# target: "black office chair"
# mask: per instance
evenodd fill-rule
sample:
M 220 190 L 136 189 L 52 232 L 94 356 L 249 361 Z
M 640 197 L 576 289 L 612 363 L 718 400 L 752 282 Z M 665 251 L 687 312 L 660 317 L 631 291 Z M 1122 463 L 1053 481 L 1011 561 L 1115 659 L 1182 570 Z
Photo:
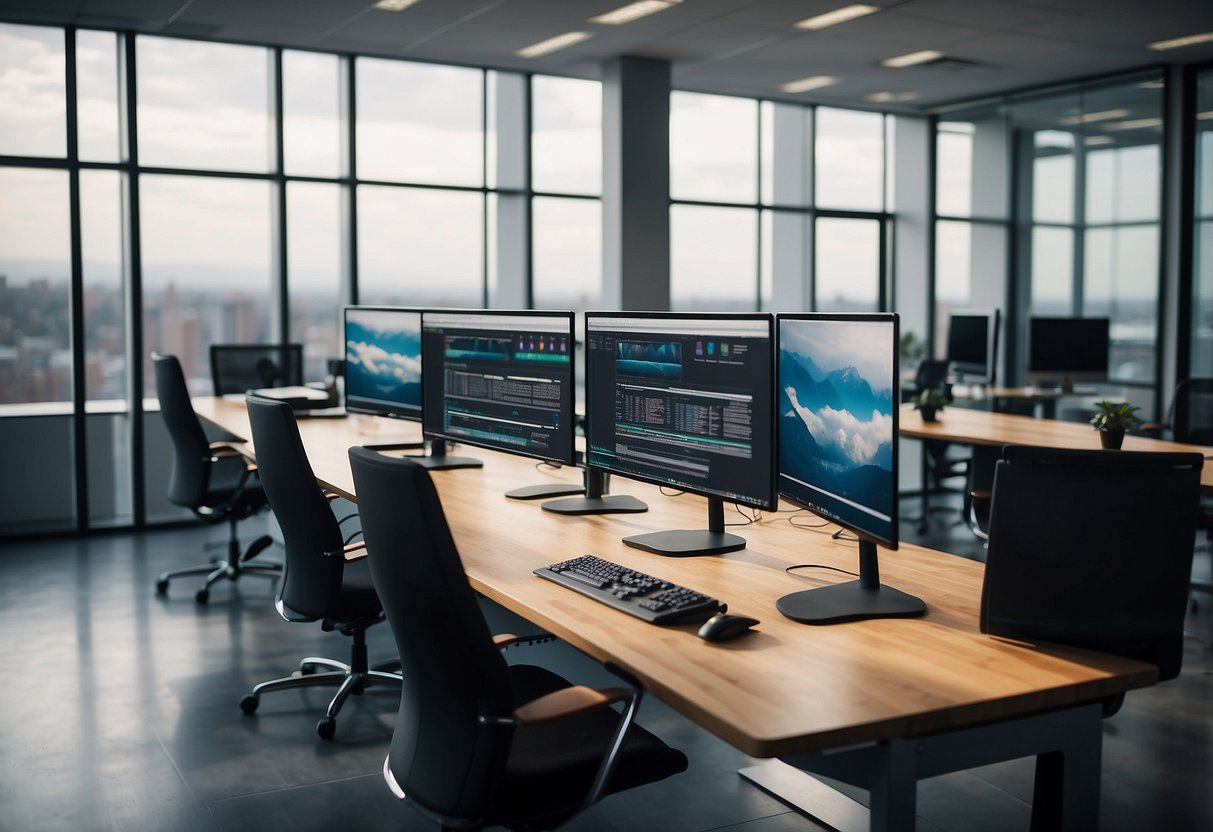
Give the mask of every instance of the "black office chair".
M 928 495 L 935 494 L 960 493 L 962 497 L 961 519 L 967 516 L 969 508 L 968 490 L 949 487 L 946 480 L 967 477 L 970 461 L 968 455 L 956 456 L 952 451 L 953 443 L 937 440 L 923 440 L 922 444 L 924 471 L 924 480 L 922 484 Z M 942 389 L 951 401 L 951 386 L 948 382 L 949 361 L 925 359 L 919 363 L 915 377 L 915 389 L 911 397 L 915 399 L 923 392 L 930 389 Z M 923 501 L 928 508 L 918 520 L 918 532 L 924 535 L 928 529 L 929 514 L 933 512 L 952 512 L 952 508 L 945 506 L 930 507 L 928 501 Z
M 210 361 L 215 395 L 240 394 L 256 388 L 294 386 L 303 385 L 303 357 L 301 344 L 234 344 L 210 345 Z
M 1179 674 L 1183 652 L 1182 641 L 1203 459 L 1199 454 L 1055 449 L 1007 445 L 995 472 L 980 620 L 982 632 L 1027 641 L 1055 642 L 1146 661 L 1158 666 L 1160 681 Z M 1109 714 L 1119 707 L 1119 699 L 1104 705 Z
M 498 649 L 513 638 L 491 636 L 463 569 L 429 473 L 412 461 L 353 447 L 349 452 L 373 577 L 400 651 L 404 683 L 397 723 L 383 771 L 390 790 L 446 829 L 502 825 L 512 828 L 552 829 L 605 794 L 656 781 L 686 769 L 686 757 L 632 722 L 640 700 L 640 688 L 595 690 L 573 685 L 548 670 L 528 665 L 507 666 Z M 608 705 L 624 702 L 622 718 Z
M 383 668 L 400 664 L 395 660 L 373 668 L 368 664 L 366 629 L 386 619 L 365 563 L 346 564 L 344 551 L 362 547 L 360 543 L 345 545 L 339 522 L 329 507 L 329 496 L 318 486 L 302 444 L 295 416 L 289 404 L 250 395 L 247 405 L 262 484 L 282 531 L 287 556 L 285 572 L 276 603 L 279 614 L 289 622 L 321 622 L 322 630 L 336 630 L 353 639 L 349 664 L 317 656 L 302 659 L 299 674 L 258 684 L 240 702 L 245 714 L 255 713 L 262 695 L 272 691 L 315 686 L 339 686 L 316 730 L 325 740 L 334 736 L 338 712 L 350 695 L 361 695 L 367 687 L 386 684 L 400 685 L 400 676 Z M 329 672 L 314 673 L 316 667 L 332 668 Z
M 268 535 L 259 536 L 242 551 L 237 532 L 238 523 L 264 509 L 268 502 L 254 471 L 231 442 L 209 443 L 192 405 L 181 366 L 174 356 L 153 354 L 153 363 L 160 409 L 172 442 L 174 453 L 168 496 L 171 503 L 188 508 L 199 518 L 210 523 L 228 522 L 229 531 L 227 560 L 163 572 L 157 579 L 156 592 L 165 595 L 171 579 L 191 575 L 207 575 L 205 585 L 194 595 L 198 604 L 207 604 L 211 585 L 224 578 L 234 581 L 245 573 L 276 578 L 282 574 L 282 565 L 269 563 L 247 564 L 249 560 L 265 550 L 273 541 Z

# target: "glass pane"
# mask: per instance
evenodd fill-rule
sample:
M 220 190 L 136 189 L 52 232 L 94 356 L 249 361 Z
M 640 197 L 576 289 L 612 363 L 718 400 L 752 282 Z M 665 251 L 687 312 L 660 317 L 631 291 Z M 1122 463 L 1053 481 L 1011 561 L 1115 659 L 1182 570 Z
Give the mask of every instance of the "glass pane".
M 1064 131 L 1046 130 L 1035 133 L 1034 141 L 1033 175 L 1033 219 L 1038 222 L 1074 223 L 1074 135 Z
M 818 108 L 816 116 L 815 166 L 816 204 L 824 208 L 879 211 L 884 209 L 884 117 L 878 114 L 828 108 Z
M 271 340 L 271 310 L 275 308 L 273 300 L 271 221 L 273 186 L 266 182 L 205 177 L 148 175 L 141 178 L 141 203 L 145 369 L 145 384 L 149 397 L 156 395 L 150 360 L 146 356 L 155 351 L 178 356 L 193 395 L 210 395 L 213 390 L 209 362 L 210 344 L 267 342 Z
M 879 221 L 831 218 L 818 218 L 815 228 L 816 249 L 815 266 L 815 307 L 817 311 L 879 311 L 880 261 L 880 225 Z
M 1083 315 L 1111 317 L 1111 343 L 1109 361 L 1109 375 L 1112 380 L 1152 382 L 1155 376 L 1158 309 L 1157 295 L 1158 267 L 1158 231 L 1156 226 L 1133 226 L 1127 227 L 1089 230 L 1086 235 L 1084 298 Z
M 484 200 L 482 194 L 384 186 L 361 186 L 358 190 L 358 220 L 359 304 L 480 307 L 483 303 L 484 283 Z
M 340 62 L 338 56 L 288 50 L 283 52 L 284 170 L 289 175 L 336 177 L 342 174 L 341 146 L 342 142 Z
M 1038 315 L 1068 316 L 1072 314 L 1073 298 L 1073 255 L 1074 235 L 1072 229 L 1037 227 L 1032 230 L 1031 279 L 1031 313 Z
M 287 245 L 288 289 L 290 305 L 290 341 L 304 344 L 304 381 L 320 381 L 327 376 L 327 359 L 341 357 L 339 313 L 343 298 L 342 231 L 342 186 L 318 183 L 288 182 L 287 187 Z
M 0 168 L 0 404 L 21 403 L 70 402 L 72 397 L 72 366 L 70 340 L 70 283 L 69 184 L 67 171 Z
M 79 30 L 76 35 L 78 130 L 78 152 L 82 161 L 116 162 L 120 160 L 120 122 L 119 99 L 118 37 L 115 33 L 84 30 Z
M 377 59 L 361 58 L 357 59 L 357 173 L 363 179 L 449 185 L 480 186 L 484 183 L 484 142 L 482 120 L 483 72 L 473 69 Z
M 1213 69 L 1199 74 L 1197 85 L 1196 182 L 1195 205 L 1197 214 L 1194 232 L 1194 275 L 1191 348 L 1191 373 L 1196 376 L 1213 376 Z
M 536 197 L 532 202 L 533 305 L 537 308 L 582 311 L 601 308 L 602 236 L 602 207 L 600 201 Z
M 1087 154 L 1086 201 L 1087 222 L 1094 223 L 1156 221 L 1159 215 L 1161 159 L 1159 146 L 1155 144 L 1092 151 Z
M 670 186 L 672 198 L 750 203 L 757 202 L 757 161 L 758 101 L 748 99 L 673 91 L 670 100 Z
M 537 191 L 599 195 L 602 190 L 602 88 L 601 82 L 576 79 L 537 76 L 532 79 L 532 127 L 531 146 L 532 188 Z
M 66 94 L 64 33 L 62 29 L 15 25 L 0 23 L 0 154 L 15 155 L 64 157 L 66 153 Z
M 947 328 L 945 324 L 952 310 L 965 308 L 971 306 L 972 252 L 972 226 L 969 222 L 946 221 L 941 220 L 936 223 L 935 274 L 935 344 L 934 355 L 944 355 L 946 351 Z
M 266 48 L 141 36 L 137 38 L 137 91 L 139 131 L 139 162 L 146 166 L 269 172 L 273 163 L 270 99 L 270 58 Z
M 937 135 L 937 178 L 936 213 L 946 216 L 965 217 L 972 216 L 973 155 L 974 125 L 960 122 L 941 122 Z
M 95 403 L 89 410 L 125 410 L 127 386 L 126 336 L 127 326 L 123 279 L 122 178 L 116 171 L 82 170 L 80 176 L 81 220 L 84 304 L 85 370 L 86 399 Z
M 691 311 L 755 311 L 758 305 L 758 212 L 752 209 L 673 205 L 671 209 L 671 309 Z
M 760 266 L 759 270 L 760 298 L 760 311 L 770 311 L 774 308 L 774 212 L 767 210 L 763 210 L 760 217 Z

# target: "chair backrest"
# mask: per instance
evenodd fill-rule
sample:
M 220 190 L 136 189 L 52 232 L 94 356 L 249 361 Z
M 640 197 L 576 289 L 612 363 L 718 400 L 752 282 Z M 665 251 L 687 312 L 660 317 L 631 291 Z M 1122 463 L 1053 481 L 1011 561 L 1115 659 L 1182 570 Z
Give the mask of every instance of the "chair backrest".
M 256 388 L 292 386 L 303 384 L 302 357 L 302 344 L 233 344 L 211 345 L 210 350 L 211 369 L 215 395 L 243 393 Z
M 344 567 L 342 532 L 308 462 L 294 414 L 289 404 L 250 395 L 247 405 L 260 482 L 281 529 L 286 555 L 284 574 L 279 586 L 280 611 L 290 620 L 315 620 L 330 616 L 341 589 Z
M 512 704 L 507 667 L 496 647 L 465 574 L 428 470 L 407 459 L 391 458 L 363 448 L 350 448 L 349 454 L 372 576 L 402 659 L 403 687 L 400 708 L 390 748 L 389 761 L 393 775 L 405 794 L 426 810 L 446 818 L 481 818 L 504 768 L 511 732 L 492 720 L 511 716 Z
M 1199 475 L 1203 460 L 1199 454 L 1053 449 L 1008 445 L 996 466 L 981 611 L 981 632 L 1030 641 L 1051 641 L 1141 659 L 1158 665 L 1161 679 L 1177 676 L 1182 662 L 1182 643 L 1199 499 Z
M 1180 382 L 1177 386 L 1172 406 L 1171 424 L 1173 437 L 1176 441 L 1202 445 L 1213 445 L 1213 378 L 1191 378 Z
M 949 362 L 942 360 L 924 359 L 918 365 L 915 377 L 915 385 L 918 392 L 930 389 L 937 389 L 946 390 L 948 386 L 947 381 Z
M 211 469 L 209 444 L 200 422 L 192 406 L 188 389 L 180 363 L 175 356 L 152 354 L 153 365 L 160 410 L 172 442 L 174 453 L 168 492 L 168 499 L 175 504 L 195 509 L 204 504 L 209 488 Z

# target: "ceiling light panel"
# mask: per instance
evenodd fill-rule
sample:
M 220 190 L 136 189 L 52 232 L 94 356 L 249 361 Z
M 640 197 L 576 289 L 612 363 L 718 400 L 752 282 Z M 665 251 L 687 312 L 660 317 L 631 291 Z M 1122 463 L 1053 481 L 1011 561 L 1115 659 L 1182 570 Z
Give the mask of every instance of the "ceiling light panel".
M 605 25 L 623 25 L 653 14 L 666 10 L 678 4 L 682 0 L 639 0 L 629 4 L 590 18 L 588 22 Z
M 814 31 L 823 29 L 863 17 L 881 11 L 878 7 L 861 4 L 853 4 L 802 20 L 794 24 L 795 28 Z
M 377 9 L 396 12 L 402 11 L 420 1 L 418 0 L 380 0 L 373 5 Z
M 1159 41 L 1148 44 L 1148 48 L 1157 51 L 1164 51 L 1213 42 L 1213 32 L 1205 32 L 1167 40 Z
M 1117 119 L 1123 119 L 1132 114 L 1128 109 L 1121 108 L 1117 109 L 1065 116 L 1061 120 L 1062 124 L 1073 125 L 1086 124 Z
M 839 78 L 834 76 L 820 75 L 816 75 L 785 83 L 780 86 L 781 91 L 788 93 L 801 93 L 833 85 L 839 82 Z
M 515 54 L 520 57 L 527 58 L 535 58 L 544 56 L 592 38 L 592 33 L 581 31 L 571 31 L 517 50 Z
M 903 91 L 899 92 L 885 91 L 871 93 L 865 96 L 865 100 L 875 103 L 901 103 L 915 100 L 919 97 L 920 93 L 916 91 Z
M 882 66 L 893 68 L 904 68 L 923 64 L 938 60 L 945 56 L 942 52 L 934 50 L 924 50 L 884 59 L 880 62 Z

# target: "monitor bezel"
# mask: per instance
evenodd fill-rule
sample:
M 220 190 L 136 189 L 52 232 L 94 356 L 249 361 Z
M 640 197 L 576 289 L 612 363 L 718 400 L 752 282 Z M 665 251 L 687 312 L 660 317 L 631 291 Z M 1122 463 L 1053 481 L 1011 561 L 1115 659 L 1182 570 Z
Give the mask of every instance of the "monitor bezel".
M 804 508 L 833 523 L 853 533 L 859 538 L 892 550 L 898 550 L 900 531 L 900 512 L 898 508 L 898 481 L 900 470 L 899 438 L 900 408 L 896 395 L 900 369 L 899 345 L 900 341 L 900 322 L 898 313 L 782 313 L 776 316 L 775 380 L 778 386 L 780 355 L 782 350 L 782 330 L 779 324 L 785 320 L 793 321 L 800 320 L 880 323 L 891 321 L 893 326 L 892 349 L 893 359 L 891 381 L 893 387 L 891 413 L 893 422 L 891 447 L 893 463 L 892 480 L 893 497 L 889 537 L 874 533 L 870 530 L 858 528 L 855 524 L 839 517 L 828 508 L 787 493 L 784 487 L 784 474 L 779 468 L 780 455 L 776 453 L 777 483 L 779 497 Z M 775 387 L 775 410 L 778 406 L 779 386 Z
M 1030 315 L 1028 319 L 1027 336 L 1027 359 L 1024 379 L 1030 383 L 1059 383 L 1065 386 L 1073 382 L 1097 383 L 1106 381 L 1110 377 L 1111 359 L 1111 316 L 1099 316 Z M 1038 321 L 1102 321 L 1105 326 L 1104 348 L 1105 364 L 1103 371 L 1056 369 L 1041 369 L 1033 364 L 1035 342 L 1034 331 Z
M 967 383 L 993 385 L 997 378 L 998 341 L 1001 315 L 999 309 L 962 309 L 949 312 L 949 325 L 946 355 L 953 372 Z M 987 322 L 986 343 L 986 361 L 979 371 L 973 371 L 978 365 L 968 362 L 956 361 L 951 358 L 952 336 L 952 319 L 957 317 L 978 317 L 985 318 Z
M 426 320 L 426 315 L 471 315 L 495 317 L 538 317 L 559 319 L 564 317 L 568 322 L 570 351 L 569 356 L 569 402 L 567 415 L 569 419 L 569 440 L 566 455 L 545 454 L 524 450 L 517 447 L 505 447 L 476 439 L 428 429 L 425 415 L 429 398 L 424 395 L 424 381 L 422 398 L 423 412 L 421 420 L 423 436 L 427 439 L 444 439 L 451 442 L 558 464 L 572 466 L 576 464 L 576 362 L 574 353 L 575 347 L 575 312 L 559 310 L 485 309 L 429 308 L 422 313 L 422 377 L 431 368 L 433 359 L 426 360 L 427 352 L 424 348 Z M 434 406 L 442 408 L 445 397 Z
M 765 510 L 774 510 L 778 504 L 776 486 L 778 462 L 778 421 L 775 411 L 775 317 L 770 313 L 709 313 L 642 311 L 586 311 L 584 315 L 586 368 L 585 372 L 586 422 L 586 464 L 603 471 L 640 482 L 677 489 L 695 495 Z M 768 382 L 771 395 L 768 431 L 771 438 L 771 450 L 769 464 L 768 500 L 739 500 L 732 496 L 682 483 L 674 483 L 657 478 L 623 471 L 609 465 L 601 465 L 591 462 L 594 403 L 594 381 L 589 358 L 590 318 L 616 319 L 641 318 L 655 321 L 696 320 L 742 320 L 767 321 L 771 356 Z
M 367 414 L 420 423 L 424 412 L 424 349 L 420 339 L 420 326 L 423 326 L 425 309 L 420 307 L 377 305 L 345 304 L 342 309 L 342 354 L 345 361 L 346 382 L 344 400 L 345 410 L 349 413 Z M 416 413 L 391 410 L 386 400 L 373 400 L 359 397 L 359 401 L 351 405 L 350 400 L 348 380 L 348 339 L 346 335 L 348 324 L 348 315 L 351 310 L 356 311 L 403 313 L 416 314 L 419 319 L 419 349 L 421 353 L 421 403 Z M 384 402 L 383 407 L 360 402 Z

